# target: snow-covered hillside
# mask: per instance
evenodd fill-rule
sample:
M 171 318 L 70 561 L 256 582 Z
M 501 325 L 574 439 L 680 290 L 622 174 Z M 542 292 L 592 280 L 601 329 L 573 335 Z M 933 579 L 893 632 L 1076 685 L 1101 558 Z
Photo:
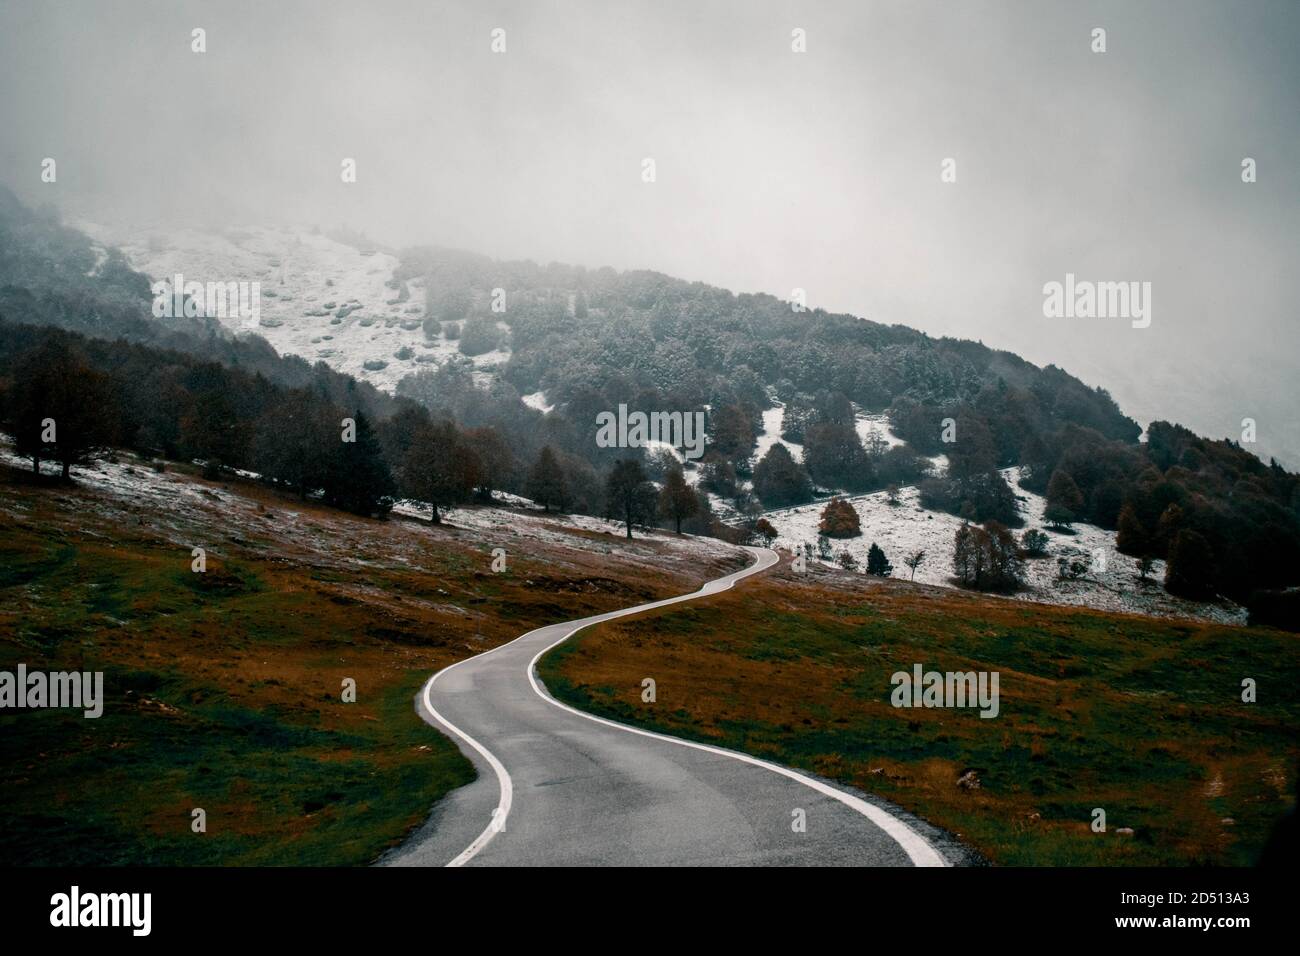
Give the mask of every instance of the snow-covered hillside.
M 399 260 L 389 253 L 340 242 L 312 229 L 244 228 L 212 233 L 186 229 L 116 231 L 84 221 L 75 225 L 101 244 L 119 246 L 133 267 L 158 282 L 181 274 L 187 282 L 261 282 L 260 321 L 255 330 L 282 354 L 296 354 L 312 362 L 322 360 L 333 367 L 391 392 L 400 378 L 422 367 L 439 365 L 458 355 L 457 342 L 439 334 L 430 339 L 423 330 L 425 297 L 421 279 L 400 283 L 392 282 Z M 509 357 L 508 351 L 497 350 L 472 358 L 480 382 Z M 235 333 L 246 331 L 241 317 L 220 317 L 223 324 Z
M 77 487 L 105 494 L 136 516 L 140 526 L 188 551 L 198 543 L 191 538 L 195 515 L 208 513 L 212 527 L 219 527 L 233 540 L 272 536 L 284 548 L 297 547 L 327 533 L 347 535 L 354 519 L 343 512 L 322 508 L 315 502 L 305 504 L 290 496 L 279 496 L 269 512 L 252 473 L 239 473 L 246 481 L 203 481 L 179 469 L 154 470 L 149 459 L 121 450 L 109 458 L 72 469 Z M 735 560 L 739 549 L 718 539 L 638 530 L 632 542 L 626 540 L 622 523 L 587 516 L 544 512 L 542 507 L 520 496 L 497 491 L 492 505 L 470 505 L 447 510 L 439 527 L 426 523 L 430 513 L 426 503 L 405 499 L 393 508 L 394 520 L 415 518 L 431 533 L 468 535 L 486 547 L 506 547 L 511 554 L 581 552 L 592 554 L 633 554 L 656 568 L 682 570 L 693 574 L 702 560 Z M 32 462 L 17 455 L 10 436 L 0 433 L 0 464 L 27 471 Z M 61 471 L 57 462 L 42 462 L 42 474 L 52 478 Z M 411 565 L 420 566 L 427 541 L 410 552 Z M 0 508 L 0 518 L 24 515 L 23 510 L 10 514 Z M 30 503 L 20 501 L 16 507 L 27 509 Z
M 1018 486 L 1018 468 L 1003 471 L 1018 496 L 1025 525 L 1016 535 L 1034 526 L 1049 535 L 1048 556 L 1026 560 L 1027 588 L 1015 596 L 1020 599 L 1163 616 L 1191 617 L 1244 625 L 1246 610 L 1232 604 L 1207 604 L 1175 598 L 1163 591 L 1164 562 L 1156 561 L 1149 584 L 1139 583 L 1134 559 L 1117 552 L 1114 532 L 1084 524 L 1075 524 L 1073 534 L 1053 532 L 1041 522 L 1045 499 Z M 894 577 L 911 577 L 903 559 L 924 549 L 926 559 L 916 572 L 915 581 L 951 588 L 954 534 L 963 521 L 954 515 L 921 509 L 916 487 L 901 489 L 898 505 L 890 505 L 885 491 L 848 498 L 860 517 L 861 537 L 831 540 L 835 555 L 847 549 L 864 568 L 871 543 L 878 543 L 894 566 Z M 777 546 L 793 550 L 810 543 L 816 556 L 817 532 L 823 502 L 765 514 L 778 532 Z M 1083 577 L 1070 581 L 1058 580 L 1058 557 L 1087 557 L 1091 567 Z
M 764 457 L 774 444 L 780 443 L 786 446 L 795 461 L 801 462 L 803 458 L 803 446 L 780 437 L 783 427 L 785 408 L 784 404 L 778 402 L 775 406 L 762 412 L 762 430 L 757 437 L 756 448 L 751 462 L 754 466 Z
M 391 391 L 406 374 L 445 363 L 459 355 L 456 341 L 424 331 L 425 291 L 420 280 L 396 281 L 397 258 L 387 252 L 337 240 L 310 228 L 241 228 L 216 233 L 175 227 L 114 230 L 83 222 L 75 224 L 103 247 L 119 246 L 133 267 L 158 282 L 181 274 L 187 282 L 260 282 L 260 321 L 256 330 L 278 351 L 326 364 Z M 1172 598 L 1157 584 L 1137 583 L 1133 561 L 1114 550 L 1114 533 L 1079 524 L 1072 536 L 1045 529 L 1051 541 L 1049 557 L 1027 561 L 1029 587 L 1018 597 L 1064 604 L 1242 622 L 1246 611 L 1234 605 L 1208 605 Z M 862 520 L 862 537 L 834 543 L 835 551 L 847 549 L 864 565 L 869 544 L 880 543 L 895 566 L 895 576 L 907 575 L 902 559 L 921 549 L 928 555 L 915 576 L 918 581 L 950 587 L 953 534 L 961 521 L 954 516 L 919 509 L 916 488 L 903 489 L 898 505 L 889 505 L 884 492 L 850 498 Z M 778 545 L 792 549 L 815 541 L 822 503 L 768 514 L 780 534 Z M 803 460 L 803 446 L 780 438 L 786 407 L 777 402 L 762 413 L 762 427 L 751 462 L 755 465 L 775 443 L 786 444 L 795 460 Z M 890 448 L 902 444 L 884 415 L 856 409 L 856 430 L 864 442 L 878 435 Z M 1082 579 L 1067 582 L 1057 579 L 1057 557 L 1086 554 L 1093 566 Z M 1015 469 L 1007 470 L 1029 527 L 1041 527 L 1042 498 L 1017 487 Z M 474 357 L 475 379 L 484 383 L 510 356 L 506 349 Z M 739 517 L 729 501 L 709 495 L 715 513 L 726 521 Z M 549 413 L 553 406 L 539 391 L 523 399 L 530 406 Z M 245 320 L 235 314 L 220 319 L 232 332 L 245 332 Z M 943 455 L 930 459 L 932 472 L 941 475 L 948 464 Z M 698 483 L 699 469 L 687 468 L 688 481 Z M 1152 575 L 1157 583 L 1164 577 L 1159 561 Z
M 755 450 L 751 458 L 751 466 L 756 465 L 775 444 L 784 444 L 795 461 L 803 462 L 804 445 L 784 439 L 781 434 L 784 426 L 785 405 L 773 396 L 774 406 L 764 411 L 761 418 L 761 429 L 757 437 Z M 855 429 L 861 441 L 865 444 L 877 436 L 890 448 L 905 444 L 904 440 L 894 433 L 885 414 L 868 412 L 855 405 Z M 929 459 L 934 474 L 942 474 L 947 468 L 947 456 L 941 455 Z

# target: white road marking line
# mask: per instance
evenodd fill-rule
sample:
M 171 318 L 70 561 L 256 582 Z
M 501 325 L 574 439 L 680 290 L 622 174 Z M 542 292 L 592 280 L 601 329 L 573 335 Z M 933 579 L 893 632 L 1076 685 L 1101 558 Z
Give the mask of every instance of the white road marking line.
M 426 709 L 432 717 L 453 733 L 464 740 L 487 761 L 496 774 L 499 785 L 500 799 L 491 821 L 481 834 L 460 854 L 446 865 L 450 867 L 459 867 L 476 855 L 492 838 L 499 829 L 503 828 L 511 807 L 513 798 L 513 782 L 503 764 L 483 745 L 442 716 L 432 705 L 430 694 L 433 685 L 439 676 L 470 660 L 474 660 L 508 645 L 501 645 L 484 653 L 458 662 L 434 674 L 424 686 L 423 701 Z
M 941 867 L 950 865 L 927 840 L 902 821 L 886 811 L 859 798 L 789 769 L 748 755 L 637 728 L 583 712 L 557 700 L 541 689 L 535 678 L 535 668 L 540 657 L 568 639 L 576 632 L 598 622 L 593 621 L 573 629 L 534 656 L 528 667 L 528 678 L 533 689 L 543 700 L 580 717 L 627 732 L 730 758 L 762 768 L 786 777 L 838 801 L 866 817 L 898 843 L 916 866 Z M 765 563 L 759 562 L 729 580 L 725 587 L 719 587 L 715 593 L 729 590 L 735 582 L 778 563 L 775 554 L 763 548 L 759 554 L 765 551 L 775 559 Z M 668 604 L 698 596 L 689 595 L 659 603 Z
M 695 592 L 587 618 L 535 655 L 529 663 L 526 673 L 532 689 L 542 700 L 582 718 L 627 732 L 726 757 L 757 766 L 786 777 L 840 802 L 866 817 L 898 843 L 916 866 L 948 866 L 947 861 L 921 836 L 902 821 L 874 805 L 789 769 L 743 754 L 639 729 L 585 713 L 560 702 L 542 690 L 535 679 L 535 666 L 540 657 L 579 631 L 595 624 L 730 590 L 736 582 L 777 564 L 780 558 L 770 549 L 746 548 L 759 559 L 748 568 L 705 584 Z M 480 852 L 505 825 L 513 800 L 513 782 L 506 768 L 487 748 L 445 718 L 433 707 L 429 692 L 438 677 L 469 661 L 479 659 L 556 625 L 552 624 L 530 631 L 507 643 L 451 665 L 434 674 L 424 686 L 423 701 L 426 709 L 433 718 L 467 743 L 487 761 L 497 775 L 501 796 L 490 823 L 468 847 L 448 863 L 448 867 L 462 866 Z

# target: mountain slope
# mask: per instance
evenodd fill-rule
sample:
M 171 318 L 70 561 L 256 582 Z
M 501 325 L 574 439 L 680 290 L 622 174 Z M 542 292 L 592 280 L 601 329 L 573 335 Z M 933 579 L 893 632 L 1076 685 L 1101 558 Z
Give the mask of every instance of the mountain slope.
M 508 451 L 498 488 L 524 494 L 529 469 L 547 445 L 563 455 L 569 479 L 583 487 L 580 508 L 601 511 L 601 474 L 620 458 L 644 458 L 654 479 L 663 471 L 644 448 L 606 447 L 596 438 L 598 416 L 614 408 L 706 414 L 708 434 L 704 473 L 691 477 L 744 525 L 764 503 L 750 479 L 768 411 L 784 406 L 782 441 L 803 449 L 799 464 L 817 488 L 858 493 L 920 482 L 923 504 L 975 520 L 1018 521 L 1002 471 L 1017 466 L 1024 490 L 1052 499 L 1051 481 L 1069 489 L 1068 514 L 1110 532 L 1128 507 L 1142 533 L 1128 538 L 1125 553 L 1165 560 L 1174 549 L 1190 557 L 1172 578 L 1185 596 L 1248 599 L 1253 591 L 1300 584 L 1300 481 L 1274 464 L 1265 465 L 1235 442 L 1207 440 L 1168 423 L 1150 423 L 1150 443 L 1107 395 L 1053 366 L 1042 368 L 976 342 L 940 338 L 847 315 L 799 310 L 769 295 L 742 295 L 649 272 L 503 262 L 455 250 L 415 248 L 395 254 L 355 237 L 285 229 L 228 230 L 220 235 L 166 228 L 88 237 L 9 204 L 2 204 L 0 226 L 37 250 L 0 260 L 0 314 L 12 321 L 62 325 L 92 335 L 154 340 L 266 375 L 279 383 L 322 390 L 338 405 L 384 419 L 398 410 L 390 395 L 407 398 L 469 429 L 489 428 Z M 251 335 L 237 316 L 204 319 L 182 332 L 141 317 L 143 277 L 129 272 L 123 261 L 143 266 L 157 279 L 180 273 L 192 281 L 264 283 L 261 324 Z M 879 457 L 860 442 L 863 415 L 884 419 L 904 446 Z M 947 474 L 926 479 L 927 463 L 944 457 Z M 124 258 L 110 249 L 126 234 Z

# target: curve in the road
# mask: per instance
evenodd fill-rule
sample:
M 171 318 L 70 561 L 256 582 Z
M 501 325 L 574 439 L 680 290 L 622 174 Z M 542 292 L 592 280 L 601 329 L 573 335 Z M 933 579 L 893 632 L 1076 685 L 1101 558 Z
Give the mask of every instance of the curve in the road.
M 498 862 L 530 864 L 551 862 L 561 842 L 575 862 L 625 862 L 630 852 L 633 863 L 660 851 L 658 862 L 681 862 L 673 854 L 691 856 L 686 862 L 822 862 L 820 856 L 833 856 L 835 862 L 907 862 L 917 866 L 947 866 L 946 860 L 927 839 L 893 813 L 811 776 L 738 752 L 644 730 L 580 711 L 553 698 L 534 674 L 539 658 L 587 626 L 728 591 L 736 582 L 761 572 L 779 562 L 776 553 L 764 548 L 747 548 L 755 562 L 741 570 L 704 584 L 698 591 L 526 632 L 514 641 L 441 669 L 425 683 L 419 698 L 427 717 L 469 747 L 471 759 L 475 757 L 495 773 L 498 796 L 487 826 L 445 864 L 461 866 L 477 858 L 507 826 L 514 808 L 515 781 L 502 760 L 475 735 L 491 740 L 498 750 L 512 750 L 517 766 L 525 766 L 535 795 L 554 792 L 544 788 L 565 785 L 582 800 L 554 798 L 526 823 L 517 853 Z M 790 791 L 772 792 L 749 776 L 738 777 L 737 764 L 776 775 L 845 808 L 874 826 L 853 828 L 841 815 L 828 828 L 837 832 L 813 842 L 812 853 L 793 850 L 772 835 L 788 827 Z M 448 842 L 464 831 L 464 821 L 454 819 L 472 810 L 466 805 L 436 820 L 385 863 L 437 862 L 449 853 Z M 583 732 L 572 721 L 576 719 L 640 739 L 647 743 L 633 748 Z M 721 759 L 699 765 L 699 760 L 674 759 L 662 752 L 661 743 Z M 693 842 L 684 838 L 675 849 L 663 846 L 664 828 L 701 834 Z M 445 692 L 441 711 L 434 700 L 436 685 L 453 685 Z M 545 701 L 550 720 L 523 697 Z M 694 847 L 712 846 L 710 857 L 696 859 Z M 775 808 L 780 808 L 786 827 L 774 827 Z M 877 831 L 896 849 L 882 846 Z M 574 821 L 580 821 L 575 852 Z M 823 809 L 823 821 L 838 813 Z M 642 849 L 621 853 L 624 844 Z M 461 715 L 444 712 L 459 707 Z

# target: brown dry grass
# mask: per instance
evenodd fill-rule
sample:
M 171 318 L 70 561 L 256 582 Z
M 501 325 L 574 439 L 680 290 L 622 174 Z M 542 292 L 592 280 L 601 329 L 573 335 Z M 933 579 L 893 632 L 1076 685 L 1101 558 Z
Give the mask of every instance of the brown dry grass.
M 149 475 L 145 492 L 106 491 L 85 480 L 74 487 L 34 486 L 20 473 L 0 468 L 0 668 L 104 670 L 108 697 L 104 717 L 88 721 L 66 711 L 6 712 L 0 719 L 0 855 L 6 863 L 364 863 L 401 838 L 447 790 L 471 780 L 473 771 L 451 742 L 422 723 L 413 708 L 414 693 L 431 672 L 546 623 L 687 591 L 728 568 L 728 561 L 682 561 L 681 548 L 663 539 L 591 546 L 586 533 L 575 533 L 572 545 L 511 534 L 465 530 L 406 519 L 364 520 L 290 498 L 251 482 L 208 483 L 192 474 Z M 491 573 L 491 549 L 509 547 L 509 573 Z M 208 810 L 208 834 L 190 833 L 190 809 Z M 192 574 L 190 547 L 207 548 L 207 573 Z M 357 681 L 357 704 L 339 700 L 344 677 Z
M 1296 636 L 1269 629 L 1219 626 L 1031 604 L 838 572 L 796 575 L 786 566 L 712 600 L 586 631 L 543 661 L 542 675 L 554 692 L 578 705 L 619 719 L 721 744 L 824 774 L 885 797 L 956 833 L 997 863 L 1073 865 L 1251 863 L 1294 798 L 1300 670 Z M 895 709 L 890 702 L 890 675 L 918 663 L 940 671 L 998 670 L 1002 711 L 995 720 L 952 709 Z M 1260 702 L 1245 705 L 1239 697 L 1242 677 L 1258 680 Z M 639 683 L 647 676 L 657 681 L 657 703 L 642 704 Z M 1108 833 L 1094 833 L 1089 826 L 1095 806 L 1107 811 Z M 974 768 L 980 789 L 958 788 L 957 779 Z M 1114 833 L 1122 826 L 1136 829 L 1130 838 Z

